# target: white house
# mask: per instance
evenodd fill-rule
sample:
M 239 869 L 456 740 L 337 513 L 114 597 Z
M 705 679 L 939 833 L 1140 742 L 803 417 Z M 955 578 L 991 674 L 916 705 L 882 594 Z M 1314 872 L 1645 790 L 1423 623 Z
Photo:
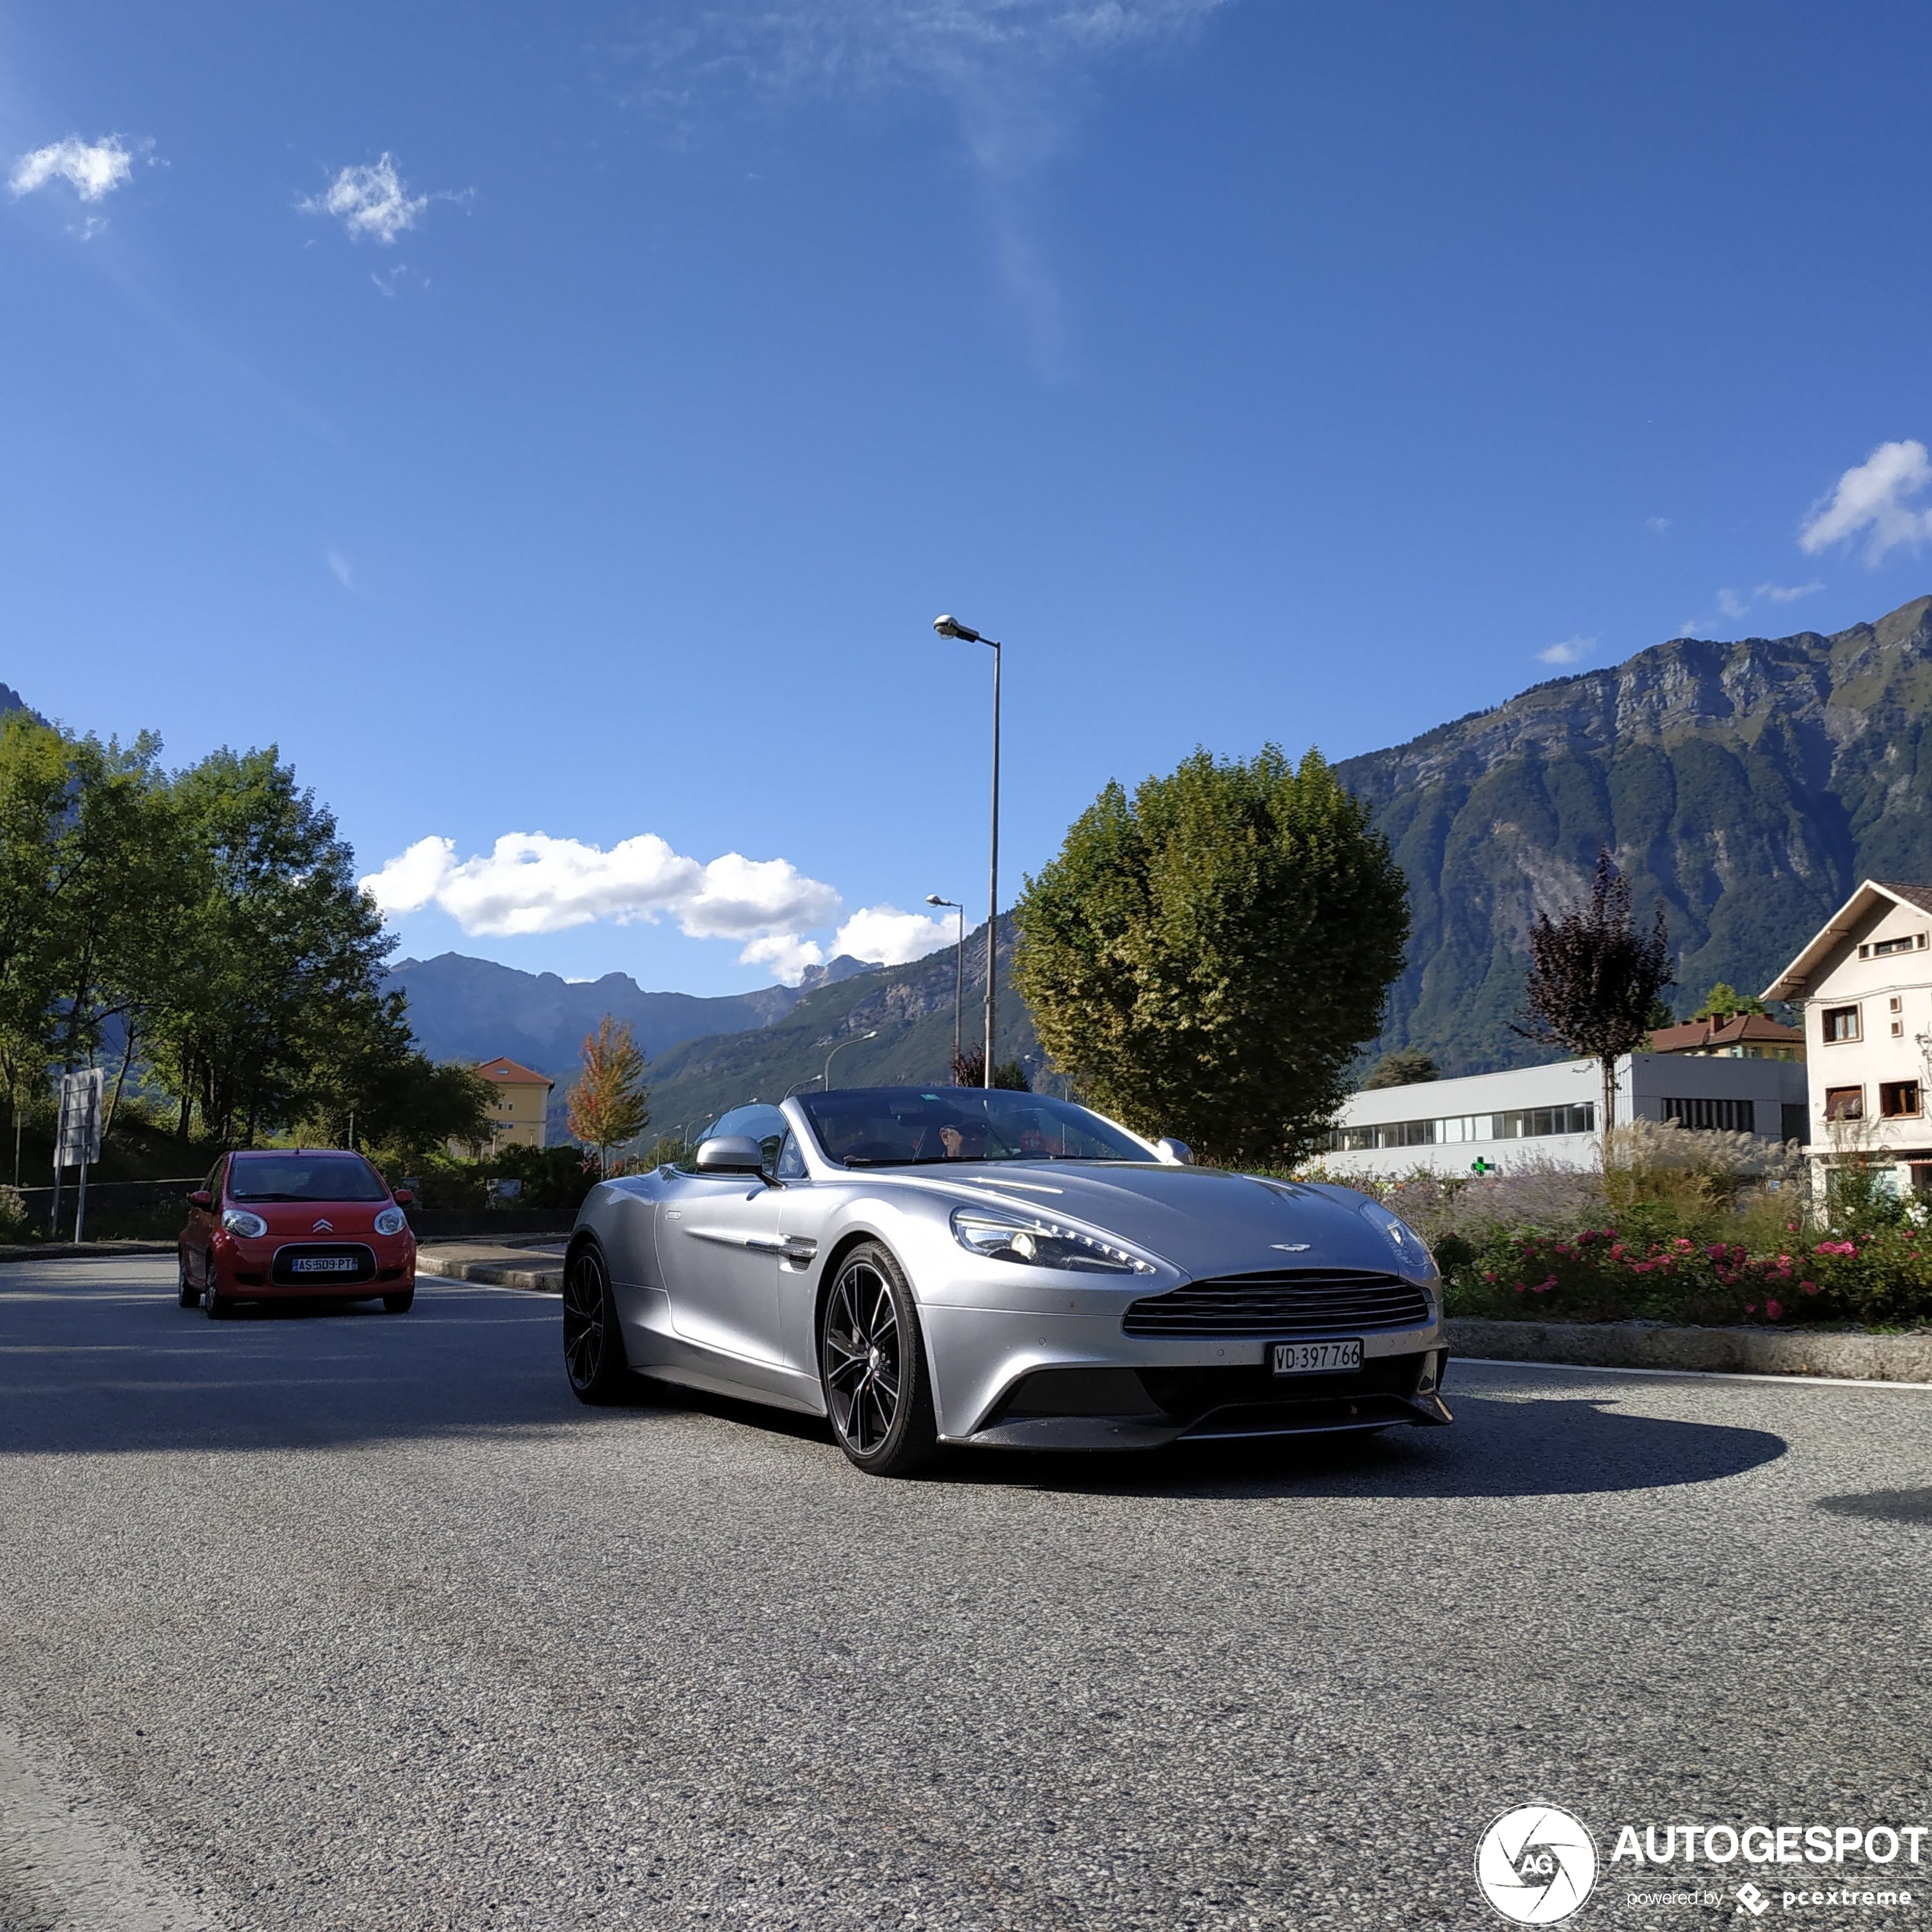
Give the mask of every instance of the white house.
M 1808 1073 L 1809 1151 L 1822 1164 L 1852 1151 L 1882 1156 L 1902 1188 L 1932 1193 L 1932 1128 L 1928 1128 L 1925 1098 L 1932 1048 L 1932 886 L 1866 881 L 1766 990 L 1765 996 L 1802 1003 Z
M 1594 1060 L 1566 1060 L 1531 1067 L 1354 1093 L 1344 1104 L 1320 1163 L 1336 1174 L 1401 1173 L 1422 1165 L 1441 1171 L 1501 1171 L 1528 1161 L 1576 1167 L 1597 1165 L 1600 1072 Z M 1749 1132 L 1777 1141 L 1804 1138 L 1806 1066 L 1794 1060 L 1714 1053 L 1702 1049 L 1627 1056 L 1617 1066 L 1617 1119 L 1674 1120 L 1689 1127 Z

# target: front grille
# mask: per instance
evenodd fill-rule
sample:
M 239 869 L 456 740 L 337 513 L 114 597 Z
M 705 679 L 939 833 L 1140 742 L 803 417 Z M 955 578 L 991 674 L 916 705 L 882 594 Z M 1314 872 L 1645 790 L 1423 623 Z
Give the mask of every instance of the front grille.
M 1429 1301 L 1424 1291 L 1393 1275 L 1363 1270 L 1286 1269 L 1200 1281 L 1130 1304 L 1122 1323 L 1126 1335 L 1147 1339 L 1254 1335 L 1286 1339 L 1304 1334 L 1365 1332 L 1422 1326 L 1429 1319 Z
M 272 1282 L 284 1285 L 313 1285 L 319 1288 L 348 1282 L 364 1282 L 374 1278 L 377 1271 L 373 1254 L 367 1245 L 354 1243 L 303 1243 L 284 1245 L 276 1250 L 272 1267 Z M 297 1259 L 307 1257 L 346 1259 L 354 1261 L 353 1268 L 323 1273 L 298 1273 L 291 1264 Z

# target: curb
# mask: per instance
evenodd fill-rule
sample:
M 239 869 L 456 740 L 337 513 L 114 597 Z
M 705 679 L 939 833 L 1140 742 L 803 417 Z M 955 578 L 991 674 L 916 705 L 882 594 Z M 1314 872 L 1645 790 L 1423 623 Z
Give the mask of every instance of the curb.
M 488 1263 L 443 1261 L 433 1254 L 424 1254 L 419 1250 L 417 1263 L 418 1273 L 432 1275 L 440 1278 L 552 1295 L 561 1295 L 562 1268 L 550 1270 L 520 1269 Z
M 126 1258 L 151 1255 L 172 1255 L 176 1253 L 176 1242 L 173 1239 L 154 1241 L 139 1240 L 33 1244 L 10 1244 L 0 1246 L 0 1263 L 69 1258 Z
M 1451 1317 L 1444 1324 L 1453 1356 L 1612 1368 L 1630 1368 L 1892 1382 L 1932 1383 L 1932 1332 L 1884 1334 L 1859 1330 L 1773 1330 L 1760 1327 L 1699 1327 L 1638 1321 L 1606 1323 L 1543 1323 Z

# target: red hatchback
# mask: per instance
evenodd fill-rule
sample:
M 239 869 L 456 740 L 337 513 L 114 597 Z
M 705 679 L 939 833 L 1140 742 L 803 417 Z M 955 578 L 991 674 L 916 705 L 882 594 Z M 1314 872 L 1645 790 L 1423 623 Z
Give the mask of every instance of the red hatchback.
M 392 1193 L 370 1161 L 354 1151 L 243 1150 L 218 1160 L 204 1187 L 190 1194 L 191 1216 L 179 1240 L 180 1304 L 221 1317 L 238 1301 L 286 1298 L 380 1298 L 387 1312 L 400 1314 L 412 1305 L 416 1247 L 402 1208 L 412 1198 L 407 1190 Z

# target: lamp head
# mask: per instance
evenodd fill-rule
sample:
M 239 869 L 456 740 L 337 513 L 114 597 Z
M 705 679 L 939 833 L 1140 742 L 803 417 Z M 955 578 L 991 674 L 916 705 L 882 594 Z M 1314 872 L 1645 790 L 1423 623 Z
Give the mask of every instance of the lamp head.
M 942 637 L 971 642 L 984 641 L 980 634 L 971 628 L 960 623 L 949 615 L 942 615 L 934 620 L 933 627 L 936 632 Z
M 926 903 L 934 907 L 944 907 L 951 905 L 954 903 L 936 894 L 929 894 L 926 898 Z

